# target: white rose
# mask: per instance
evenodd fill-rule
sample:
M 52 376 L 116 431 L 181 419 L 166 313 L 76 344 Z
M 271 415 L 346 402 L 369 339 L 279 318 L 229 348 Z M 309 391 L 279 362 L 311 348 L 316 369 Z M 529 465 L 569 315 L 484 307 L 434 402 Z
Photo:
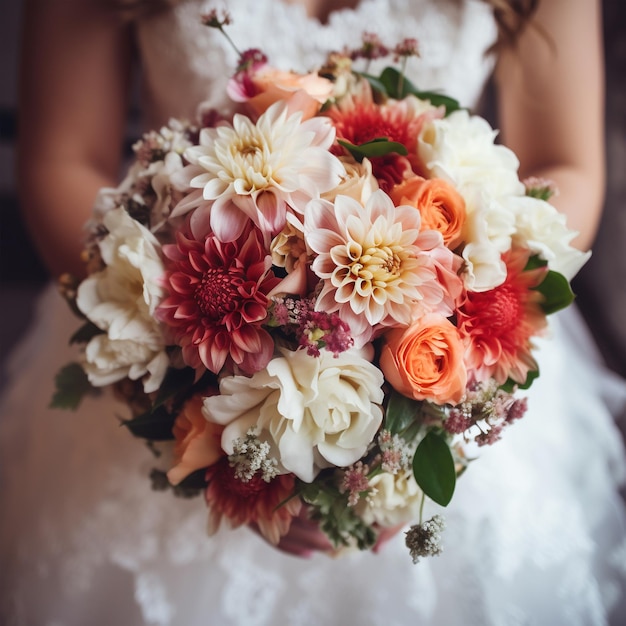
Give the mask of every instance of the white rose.
M 143 381 L 145 391 L 149 393 L 158 389 L 163 379 L 169 363 L 167 355 L 162 349 L 162 337 L 155 333 L 150 334 L 148 329 L 143 329 L 149 332 L 142 336 L 140 341 L 135 341 L 131 339 L 112 339 L 107 335 L 98 335 L 90 340 L 85 349 L 85 362 L 83 367 L 91 383 L 95 386 L 104 386 L 118 381 L 127 377 L 133 380 L 145 377 Z
M 107 334 L 94 336 L 86 347 L 84 368 L 92 384 L 99 386 L 109 384 L 128 376 L 132 379 L 144 378 L 144 388 L 147 393 L 156 390 L 162 381 L 168 363 L 163 336 L 153 314 L 163 295 L 162 289 L 158 281 L 164 271 L 159 252 L 160 246 L 152 234 L 122 209 L 113 209 L 104 216 L 103 222 L 109 232 L 99 243 L 100 252 L 106 267 L 101 271 L 90 276 L 78 288 L 77 305 L 86 317 Z
M 403 470 L 394 475 L 386 472 L 375 475 L 369 482 L 372 491 L 367 498 L 361 499 L 357 505 L 357 512 L 367 524 L 377 523 L 386 527 L 393 526 L 418 519 L 422 496 L 422 492 L 416 482 L 411 470 Z
M 271 360 L 265 370 L 255 373 L 252 377 L 236 376 L 223 378 L 220 382 L 220 395 L 205 398 L 203 411 L 208 420 L 226 425 L 222 439 L 222 446 L 227 453 L 232 453 L 233 441 L 244 436 L 248 429 L 255 426 L 261 430 L 260 438 L 267 440 L 277 451 L 281 472 L 292 472 L 304 481 L 311 482 L 323 467 L 348 466 L 362 457 L 377 431 L 382 421 L 383 376 L 379 369 L 370 363 L 371 351 L 351 349 L 336 357 L 325 351 L 318 357 L 311 357 L 305 350 L 291 351 L 283 350 L 282 355 Z
M 515 238 L 517 243 L 528 247 L 548 263 L 548 267 L 552 270 L 561 273 L 570 281 L 590 257 L 590 252 L 583 253 L 569 244 L 577 233 L 569 229 L 566 224 L 566 217 L 547 201 L 527 196 L 509 198 L 510 209 L 515 216 L 517 232 Z
M 461 195 L 465 197 L 465 190 L 468 185 L 473 186 L 477 185 L 488 194 L 495 197 L 503 195 L 524 194 L 524 185 L 520 182 L 517 172 L 520 163 L 514 153 L 504 146 L 493 143 L 498 133 L 480 116 L 470 116 L 466 110 L 459 110 L 442 119 L 435 119 L 425 124 L 418 140 L 418 153 L 432 176 L 446 179 L 455 185 Z

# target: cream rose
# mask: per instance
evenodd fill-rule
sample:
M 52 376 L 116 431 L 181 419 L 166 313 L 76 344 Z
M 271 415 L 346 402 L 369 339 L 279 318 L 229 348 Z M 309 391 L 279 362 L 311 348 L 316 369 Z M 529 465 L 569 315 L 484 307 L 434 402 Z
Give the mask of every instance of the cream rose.
M 104 216 L 103 222 L 109 233 L 99 242 L 100 254 L 106 267 L 84 280 L 78 288 L 77 305 L 87 318 L 106 333 L 92 338 L 86 347 L 84 368 L 92 385 L 103 386 L 127 377 L 134 379 L 143 378 L 144 390 L 149 393 L 159 388 L 168 365 L 163 336 L 153 314 L 163 295 L 159 280 L 163 272 L 159 243 L 150 232 L 121 209 L 113 209 Z
M 278 449 L 276 457 L 281 459 L 283 473 L 291 472 L 304 481 L 311 482 L 323 467 L 348 466 L 362 457 L 382 422 L 383 376 L 379 369 L 370 363 L 371 349 L 352 350 L 341 353 L 337 358 L 325 351 L 318 357 L 311 357 L 305 350 L 291 351 L 283 350 L 281 356 L 272 359 L 264 371 L 255 373 L 252 377 L 236 376 L 223 378 L 220 382 L 220 395 L 205 398 L 203 412 L 207 420 L 226 425 L 222 439 L 222 446 L 229 455 L 233 450 L 233 441 L 244 436 L 248 429 L 255 426 L 261 431 L 259 438 L 266 440 Z
M 378 180 L 373 176 L 371 163 L 368 159 L 364 159 L 360 164 L 350 157 L 343 156 L 338 158 L 343 164 L 345 168 L 345 174 L 337 187 L 321 195 L 322 198 L 330 201 L 334 201 L 338 195 L 344 195 L 352 198 L 365 205 L 373 193 L 379 189 Z
M 369 480 L 371 491 L 367 498 L 361 498 L 357 506 L 357 512 L 362 518 L 366 524 L 376 523 L 384 527 L 396 526 L 419 518 L 419 511 L 422 498 L 422 492 L 416 482 L 411 470 L 406 469 L 394 474 L 386 472 L 378 474 Z

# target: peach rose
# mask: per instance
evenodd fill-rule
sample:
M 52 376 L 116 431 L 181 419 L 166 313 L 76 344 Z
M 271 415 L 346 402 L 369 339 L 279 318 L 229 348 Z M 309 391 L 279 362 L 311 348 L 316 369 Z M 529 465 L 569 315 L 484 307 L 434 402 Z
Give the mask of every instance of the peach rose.
M 453 249 L 461 242 L 461 233 L 466 217 L 465 201 L 452 185 L 446 181 L 438 178 L 426 179 L 419 177 L 413 177 L 395 186 L 391 193 L 391 197 L 396 205 L 411 205 L 418 209 L 422 218 L 422 229 L 430 229 L 439 231 L 442 235 L 446 246 Z
M 221 447 L 221 438 L 223 426 L 209 422 L 202 415 L 203 398 L 199 396 L 194 396 L 186 402 L 176 419 L 173 428 L 173 433 L 175 438 L 174 453 L 174 465 L 167 473 L 168 479 L 172 485 L 176 485 L 189 475 L 195 471 L 212 465 L 225 454 Z
M 447 403 L 458 404 L 464 396 L 467 379 L 467 373 L 463 362 L 464 346 L 456 328 L 447 318 L 434 314 L 428 314 L 407 328 L 395 328 L 386 333 L 380 359 L 380 367 L 386 379 L 399 393 L 418 400 L 428 400 L 441 404 Z
M 256 115 L 260 115 L 274 103 L 280 100 L 287 100 L 290 113 L 299 110 L 303 112 L 303 119 L 309 119 L 317 114 L 322 104 L 333 95 L 333 83 L 315 73 L 303 74 L 266 67 L 253 75 L 252 80 L 259 93 L 248 100 L 246 104 Z

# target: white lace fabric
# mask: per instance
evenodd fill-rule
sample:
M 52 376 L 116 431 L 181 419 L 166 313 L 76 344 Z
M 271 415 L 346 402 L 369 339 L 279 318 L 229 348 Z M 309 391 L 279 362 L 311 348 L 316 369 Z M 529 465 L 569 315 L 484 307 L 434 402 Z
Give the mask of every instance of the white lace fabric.
M 78 324 L 52 289 L 43 297 L 35 326 L 11 360 L 11 382 L 3 400 L 0 427 L 0 621 L 12 626 L 257 625 L 456 625 L 603 625 L 626 584 L 626 517 L 616 487 L 625 474 L 624 451 L 607 406 L 624 407 L 625 387 L 603 371 L 573 312 L 555 321 L 553 337 L 540 350 L 542 375 L 530 392 L 531 411 L 460 478 L 452 504 L 445 512 L 444 554 L 413 566 L 400 533 L 380 554 L 356 553 L 333 559 L 321 554 L 303 561 L 270 548 L 249 529 L 223 530 L 213 538 L 206 537 L 206 511 L 202 498 L 187 500 L 150 490 L 149 470 L 163 462 L 118 424 L 125 409 L 105 395 L 85 401 L 77 413 L 47 410 L 55 371 L 74 357 L 65 343 Z M 273 64 L 305 71 L 321 62 L 328 50 L 358 45 L 363 30 L 376 30 L 389 44 L 408 36 L 418 37 L 423 56 L 410 66 L 411 79 L 423 89 L 441 89 L 470 106 L 476 100 L 492 64 L 483 54 L 496 33 L 491 15 L 481 2 L 450 0 L 363 0 L 357 9 L 333 13 L 327 26 L 308 18 L 300 6 L 254 0 L 235 0 L 225 4 L 234 18 L 229 33 L 243 47 L 263 47 Z M 223 103 L 224 77 L 236 61 L 220 34 L 201 26 L 197 19 L 200 3 L 190 2 L 138 26 L 138 38 L 145 65 L 150 125 L 163 122 L 171 115 L 192 117 L 198 102 L 208 96 L 216 107 Z

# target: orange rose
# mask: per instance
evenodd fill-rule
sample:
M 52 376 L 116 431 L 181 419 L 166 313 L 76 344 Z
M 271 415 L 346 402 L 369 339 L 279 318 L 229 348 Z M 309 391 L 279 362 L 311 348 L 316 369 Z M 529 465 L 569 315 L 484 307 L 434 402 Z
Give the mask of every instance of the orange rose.
M 224 426 L 208 422 L 201 412 L 203 397 L 195 396 L 186 402 L 176 419 L 173 428 L 173 433 L 175 438 L 174 455 L 174 465 L 167 473 L 168 479 L 172 485 L 176 485 L 193 472 L 214 464 L 224 453 L 221 447 L 221 436 Z
M 261 92 L 248 100 L 246 104 L 259 116 L 274 103 L 280 100 L 288 101 L 289 112 L 302 111 L 304 120 L 315 116 L 323 103 L 331 97 L 333 90 L 333 83 L 315 73 L 300 74 L 267 67 L 253 76 L 254 85 Z
M 434 314 L 428 314 L 407 328 L 395 328 L 386 333 L 380 359 L 380 367 L 387 381 L 399 392 L 406 396 L 419 400 L 428 400 L 441 404 L 449 403 L 458 404 L 464 396 L 467 379 L 467 374 L 463 361 L 464 347 L 456 327 L 444 317 Z
M 452 185 L 443 179 L 423 179 L 419 177 L 413 177 L 395 186 L 391 193 L 392 199 L 396 205 L 408 205 L 416 207 L 420 212 L 422 219 L 422 229 L 430 229 L 439 231 L 442 235 L 446 246 L 453 249 L 461 242 L 461 233 L 466 217 L 465 201 Z

